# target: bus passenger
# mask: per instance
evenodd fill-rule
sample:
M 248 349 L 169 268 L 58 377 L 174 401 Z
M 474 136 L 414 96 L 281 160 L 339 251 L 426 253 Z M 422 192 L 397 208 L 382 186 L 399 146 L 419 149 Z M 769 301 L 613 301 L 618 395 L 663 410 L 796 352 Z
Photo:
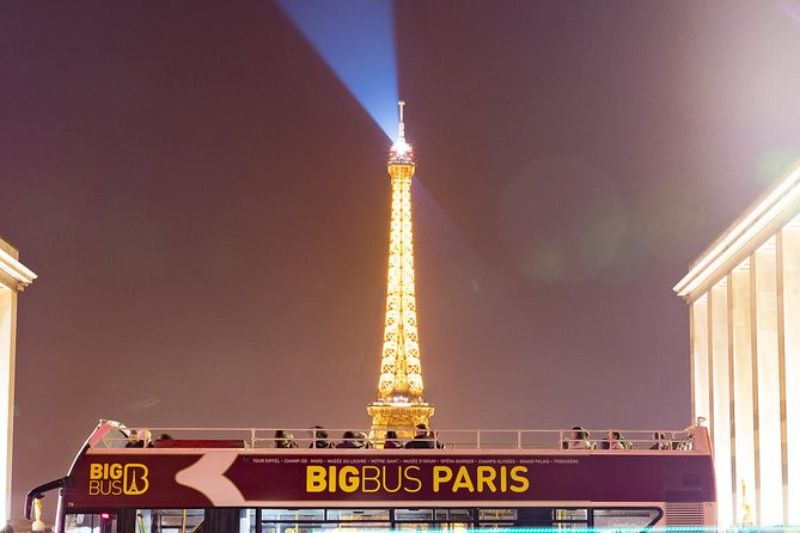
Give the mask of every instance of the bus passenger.
M 284 430 L 276 430 L 274 438 L 274 446 L 277 448 L 298 448 L 298 444 L 294 441 L 292 433 L 287 432 Z
M 660 431 L 656 431 L 653 435 L 653 439 L 654 443 L 650 448 L 652 450 L 672 450 L 672 443 L 668 440 L 666 435 Z
M 143 441 L 139 434 L 139 431 L 135 429 L 131 429 L 128 436 L 128 441 L 125 446 L 127 448 L 144 448 L 144 439 Z
M 677 443 L 673 443 L 673 448 L 684 451 L 691 451 L 694 447 L 693 443 L 694 437 L 694 432 L 689 432 L 684 440 Z
M 658 432 L 654 432 L 654 444 L 649 448 L 652 450 L 670 450 L 672 447 L 670 442 L 666 438 L 665 433 L 656 431 Z
M 618 431 L 610 431 L 608 435 L 608 439 L 607 443 L 608 445 L 608 449 L 615 450 L 625 450 L 625 445 L 624 440 L 621 435 Z
M 589 438 L 589 432 L 580 426 L 573 426 L 570 438 L 565 441 L 562 447 L 566 449 L 593 449 L 594 447 Z
M 434 441 L 429 432 L 427 425 L 423 423 L 415 425 L 415 434 L 414 438 L 406 443 L 405 448 L 410 449 L 430 449 L 434 448 Z
M 397 432 L 394 430 L 388 430 L 386 433 L 386 439 L 383 448 L 386 449 L 396 449 L 404 447 L 400 441 L 399 443 Z
M 434 431 L 430 431 L 429 435 L 432 440 L 434 443 L 436 449 L 444 449 L 445 446 L 443 442 L 439 440 L 438 433 Z
M 356 437 L 355 432 L 351 431 L 345 431 L 342 438 L 343 438 L 342 442 L 341 442 L 334 447 L 339 448 L 351 448 L 349 449 L 361 448 L 364 446 L 357 441 Z
M 328 434 L 322 426 L 317 425 L 312 427 L 312 442 L 308 448 L 332 448 L 333 444 L 328 440 Z
M 357 441 L 362 448 L 373 448 L 373 443 L 369 439 L 365 432 L 362 431 L 357 433 Z
M 166 433 L 161 433 L 156 439 L 149 442 L 147 446 L 148 448 L 161 447 L 168 447 L 169 443 L 164 444 L 165 441 L 170 441 L 174 439 L 170 435 Z

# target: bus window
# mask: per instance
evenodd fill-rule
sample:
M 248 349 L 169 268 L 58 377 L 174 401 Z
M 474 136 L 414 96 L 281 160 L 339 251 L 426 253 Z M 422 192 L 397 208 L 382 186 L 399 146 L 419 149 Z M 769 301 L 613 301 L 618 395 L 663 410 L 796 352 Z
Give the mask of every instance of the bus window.
M 290 522 L 325 521 L 325 516 L 324 509 L 308 508 L 310 509 L 261 509 L 261 517 L 262 521 L 279 522 Z
M 184 531 L 189 531 L 203 523 L 205 517 L 203 509 L 137 509 L 136 524 L 137 531 L 144 531 L 158 533 L 174 533 Z
M 472 509 L 468 508 L 455 508 L 451 509 L 435 509 L 435 520 L 439 522 L 445 521 L 452 522 L 457 522 L 472 523 L 473 519 L 474 519 Z
M 641 528 L 654 524 L 660 517 L 660 510 L 655 508 L 640 508 L 638 509 L 596 509 L 593 511 L 594 521 L 594 527 L 599 528 Z
M 404 522 L 421 521 L 430 522 L 434 521 L 434 516 L 433 509 L 395 509 L 395 520 L 399 522 Z
M 375 522 L 388 522 L 390 518 L 388 509 L 327 509 L 327 521 L 334 522 L 364 521 Z
M 116 515 L 105 513 L 90 514 L 77 513 L 66 515 L 64 533 L 117 533 L 117 524 Z
M 399 530 L 410 532 L 410 531 L 414 531 L 423 532 L 436 530 L 438 532 L 441 528 L 432 524 L 421 522 L 414 523 L 412 522 L 402 522 L 396 524 L 395 528 Z
M 579 509 L 555 509 L 555 519 L 561 521 L 588 521 L 588 510 L 584 508 Z
M 302 526 L 296 524 L 284 523 L 266 522 L 262 521 L 261 528 L 262 533 L 310 533 L 320 527 L 318 524 L 309 524 Z
M 474 515 L 472 509 L 468 508 L 454 508 L 452 509 L 434 509 L 434 516 L 436 524 L 436 528 L 441 531 L 464 532 L 473 527 Z
M 261 533 L 308 533 L 319 528 L 323 525 L 325 518 L 325 509 L 261 509 L 260 514 L 261 518 L 260 529 Z
M 479 509 L 479 520 L 482 521 L 516 521 L 518 516 L 517 509 Z

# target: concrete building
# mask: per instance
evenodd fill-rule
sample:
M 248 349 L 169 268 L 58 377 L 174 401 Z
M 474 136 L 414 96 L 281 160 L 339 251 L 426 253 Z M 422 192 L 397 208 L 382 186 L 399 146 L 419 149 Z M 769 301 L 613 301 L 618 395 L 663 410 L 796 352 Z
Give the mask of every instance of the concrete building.
M 10 516 L 13 432 L 14 389 L 17 297 L 19 292 L 32 283 L 37 276 L 19 261 L 19 251 L 0 238 L 0 527 L 5 525 Z
M 799 167 L 747 209 L 696 260 L 688 273 L 673 289 L 686 300 L 690 309 L 691 381 L 693 416 L 707 418 L 714 447 L 720 524 L 790 525 L 800 523 L 800 171 Z

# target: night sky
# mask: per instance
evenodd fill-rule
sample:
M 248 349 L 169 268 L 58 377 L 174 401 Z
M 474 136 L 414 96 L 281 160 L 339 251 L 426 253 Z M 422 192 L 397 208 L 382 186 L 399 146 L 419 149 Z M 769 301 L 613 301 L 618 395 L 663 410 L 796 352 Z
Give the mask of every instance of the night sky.
M 366 427 L 365 405 L 376 396 L 383 318 L 390 190 L 385 161 L 390 141 L 281 8 L 269 2 L 18 2 L 0 5 L 0 234 L 20 249 L 23 262 L 41 277 L 20 297 L 15 430 L 14 513 L 32 485 L 60 477 L 99 417 L 155 426 Z M 407 103 L 407 131 L 418 158 L 414 200 L 418 305 L 423 373 L 436 427 L 684 427 L 689 421 L 688 311 L 670 289 L 695 257 L 733 218 L 790 167 L 800 151 L 800 1 L 776 1 L 452 2 L 419 0 L 394 3 L 394 35 L 399 93 Z

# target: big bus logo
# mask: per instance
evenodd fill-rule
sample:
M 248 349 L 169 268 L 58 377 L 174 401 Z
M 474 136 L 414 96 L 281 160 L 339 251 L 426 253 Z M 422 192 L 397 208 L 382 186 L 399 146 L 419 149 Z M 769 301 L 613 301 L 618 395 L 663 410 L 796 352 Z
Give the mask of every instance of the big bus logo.
M 132 496 L 144 494 L 149 489 L 148 470 L 146 465 L 137 463 L 122 464 L 118 463 L 91 463 L 89 467 L 89 482 L 88 491 L 90 496 L 110 496 L 127 495 Z

